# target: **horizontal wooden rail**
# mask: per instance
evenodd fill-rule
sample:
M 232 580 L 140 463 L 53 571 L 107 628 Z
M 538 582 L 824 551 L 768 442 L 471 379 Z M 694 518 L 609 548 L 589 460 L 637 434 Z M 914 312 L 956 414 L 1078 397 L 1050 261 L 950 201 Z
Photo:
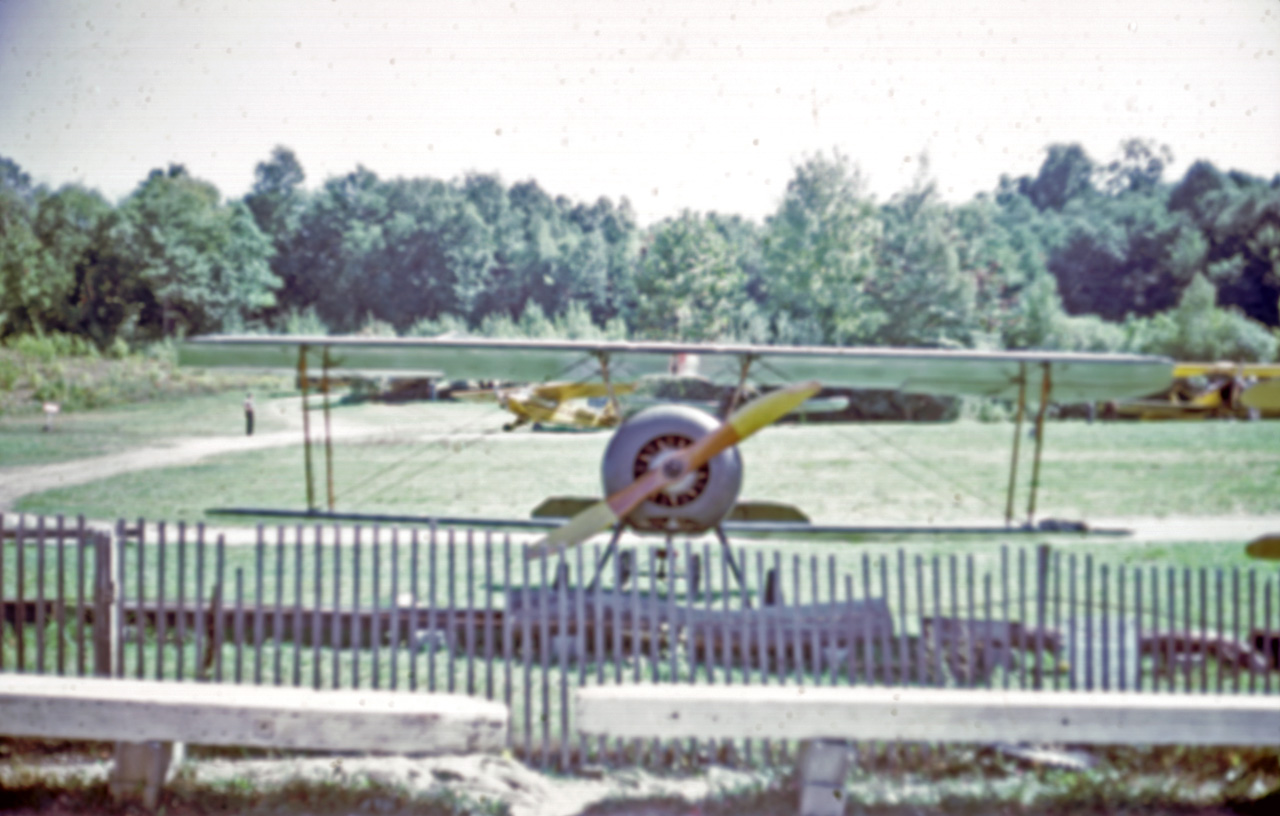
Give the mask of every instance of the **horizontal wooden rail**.
M 582 732 L 623 737 L 693 738 L 771 738 L 813 740 L 871 739 L 940 742 L 1054 742 L 1100 744 L 1280 745 L 1280 698 L 1249 695 L 1142 695 L 1131 693 L 1055 692 L 877 687 L 716 687 L 681 685 L 588 687 L 577 691 L 577 723 Z
M 507 740 L 508 710 L 503 704 L 455 695 L 355 690 L 323 691 L 287 688 L 5 674 L 0 675 L 0 733 L 16 736 L 144 742 L 151 741 L 329 750 L 368 750 L 398 753 L 461 753 L 503 750 Z

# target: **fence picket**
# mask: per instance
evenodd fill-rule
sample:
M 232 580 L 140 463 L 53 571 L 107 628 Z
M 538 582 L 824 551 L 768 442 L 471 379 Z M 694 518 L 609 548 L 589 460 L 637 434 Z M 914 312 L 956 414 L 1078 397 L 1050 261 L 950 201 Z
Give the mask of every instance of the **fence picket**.
M 66 641 L 63 635 L 66 631 L 65 608 L 66 604 L 65 587 L 65 526 L 63 517 L 59 516 L 56 521 L 57 530 L 56 541 L 56 579 L 55 624 L 57 632 L 56 665 L 58 675 L 66 675 Z
M 177 527 L 176 555 L 177 559 L 176 601 L 178 612 L 175 627 L 177 641 L 176 648 L 176 679 L 181 680 L 185 679 L 186 668 L 187 628 L 187 584 L 188 580 L 187 567 L 187 527 L 185 521 L 179 521 Z M 259 608 L 262 600 L 259 598 Z
M 389 607 L 387 624 L 389 643 L 389 672 L 388 685 L 391 690 L 398 689 L 400 637 L 400 615 L 401 605 L 399 589 L 400 558 L 399 529 L 392 527 L 391 538 Z
M 212 610 L 214 617 L 213 649 L 215 678 L 218 683 L 223 681 L 223 650 L 225 633 L 224 628 L 225 582 L 225 539 L 223 535 L 219 535 L 216 542 L 215 553 L 216 582 L 213 595 Z M 295 678 L 295 687 L 298 680 Z
M 437 691 L 436 647 L 440 634 L 439 621 L 443 619 L 440 614 L 437 602 L 437 567 L 438 531 L 434 524 L 430 528 L 430 534 L 428 544 L 428 618 L 429 624 L 428 669 L 428 690 L 433 692 Z M 444 634 L 445 648 L 451 650 L 452 644 L 447 631 Z
M 466 562 L 465 577 L 467 614 L 473 617 L 475 608 L 474 597 L 474 542 L 472 530 L 466 530 L 465 553 Z M 466 694 L 475 695 L 475 682 L 474 659 L 476 648 L 474 636 L 475 632 L 474 620 L 468 620 L 464 628 L 464 647 L 466 658 Z M 451 601 L 451 608 L 455 608 L 455 604 Z M 450 581 L 451 587 L 455 582 Z
M 156 565 L 157 579 L 155 583 L 155 594 L 157 610 L 154 627 L 157 645 L 155 659 L 155 679 L 164 679 L 164 656 L 167 631 L 167 620 L 165 606 L 167 531 L 167 524 L 160 521 L 157 525 L 156 554 Z M 138 612 L 139 624 L 139 633 L 143 632 L 144 608 L 140 600 Z
M 521 547 L 520 559 L 522 574 L 522 585 L 520 589 L 520 608 L 521 638 L 519 650 L 523 669 L 523 682 L 522 686 L 524 713 L 523 731 L 524 743 L 523 747 L 525 758 L 532 758 L 533 721 L 532 688 L 532 663 L 533 653 L 530 570 L 529 561 L 527 557 L 527 544 Z
M 373 689 L 381 689 L 381 648 L 383 640 L 382 625 L 383 610 L 381 592 L 382 554 L 381 539 L 381 529 L 375 525 L 371 531 L 371 560 L 369 572 L 372 586 L 370 628 L 371 673 L 370 682 Z
M 485 589 L 484 620 L 485 695 L 486 700 L 494 700 L 495 694 L 493 661 L 494 657 L 493 635 L 495 618 L 493 601 L 494 591 L 493 558 L 493 540 L 491 532 L 486 532 L 484 539 L 484 585 Z
M 205 569 L 205 527 L 201 524 L 196 527 L 196 551 L 195 563 L 196 581 L 196 591 L 194 597 L 195 650 L 193 672 L 196 680 L 208 680 L 203 661 L 206 647 L 207 635 L 205 625 L 204 595 L 205 589 L 204 573 Z M 279 685 L 279 674 L 277 670 L 276 685 Z
M 304 552 L 303 543 L 303 525 L 295 525 L 294 564 L 294 593 L 294 605 L 292 619 L 293 658 L 292 669 L 292 683 L 294 687 L 302 686 L 301 661 L 303 646 L 303 606 L 302 584 Z M 375 665 L 377 660 L 375 652 Z
M 360 594 L 361 582 L 361 539 L 362 527 L 356 526 L 353 531 L 352 552 L 352 591 L 351 598 L 350 635 L 349 639 L 352 670 L 352 688 L 359 689 L 361 682 L 360 674 L 362 630 Z
M 36 661 L 37 673 L 44 673 L 46 666 L 46 594 L 45 590 L 46 578 L 46 540 L 45 517 L 38 517 L 35 539 L 36 547 L 36 600 L 35 615 Z M 141 651 L 139 651 L 139 660 L 141 660 Z
M 26 671 L 26 574 L 26 515 L 20 515 L 15 533 L 15 551 L 16 559 L 15 570 L 17 610 L 14 620 L 14 625 L 16 640 L 16 665 L 19 672 Z
M 421 620 L 419 609 L 419 596 L 420 536 L 419 530 L 416 528 L 411 531 L 410 548 L 410 622 L 407 630 L 406 641 L 409 657 L 409 683 L 411 691 L 417 691 L 419 682 L 418 666 L 422 645 L 419 641 Z
M 331 635 L 331 663 L 332 669 L 330 682 L 332 689 L 342 688 L 340 661 L 343 641 L 341 600 L 342 580 L 342 542 L 340 533 L 335 529 L 335 536 L 331 549 L 331 564 L 333 573 Z M 264 616 L 260 610 L 259 621 Z
M 86 600 L 86 551 L 93 541 L 86 527 L 86 521 L 83 515 L 77 517 L 76 558 L 76 632 L 75 636 L 77 645 L 77 675 L 82 677 L 86 675 L 87 669 L 86 640 L 85 635 Z M 0 565 L 0 592 L 3 587 L 3 567 Z M 0 514 L 0 539 L 3 535 L 3 514 Z M 3 659 L 0 657 L 0 670 L 3 670 Z
M 264 592 L 265 578 L 265 526 L 260 523 L 255 526 L 254 553 L 254 569 L 256 580 L 254 595 L 256 606 L 254 621 L 254 684 L 261 685 L 263 681 L 263 647 L 265 639 L 265 628 L 266 612 Z M 182 538 L 182 531 L 180 527 L 180 538 Z
M 243 568 L 237 567 L 235 571 L 234 623 L 233 630 L 235 643 L 234 652 L 234 682 L 238 684 L 242 682 L 242 649 L 244 638 L 244 625 L 245 627 L 243 596 L 244 589 Z
M 457 544 L 455 530 L 449 529 L 447 533 L 446 559 L 448 579 L 446 585 L 446 599 L 447 605 L 445 611 L 447 652 L 446 651 L 447 691 L 453 694 L 456 690 L 457 670 L 455 663 L 455 659 L 458 646 L 465 645 L 465 640 L 458 638 L 458 632 L 456 614 L 456 562 Z
M 508 600 L 511 596 L 511 566 L 512 548 L 510 534 L 503 536 L 503 585 L 507 594 L 504 600 L 504 624 L 502 628 L 503 646 L 503 701 L 511 712 L 513 699 L 513 676 L 512 663 L 517 658 L 513 645 L 513 635 L 514 621 L 510 619 L 511 606 Z M 508 747 L 514 747 L 514 735 L 515 727 L 507 729 Z
M 321 644 L 323 637 L 323 621 L 322 610 L 324 581 L 323 558 L 324 550 L 322 528 L 318 523 L 314 528 L 315 541 L 313 543 L 313 567 L 314 583 L 312 598 L 313 607 L 311 613 L 312 669 L 312 688 L 319 691 L 323 686 L 323 662 L 321 656 Z

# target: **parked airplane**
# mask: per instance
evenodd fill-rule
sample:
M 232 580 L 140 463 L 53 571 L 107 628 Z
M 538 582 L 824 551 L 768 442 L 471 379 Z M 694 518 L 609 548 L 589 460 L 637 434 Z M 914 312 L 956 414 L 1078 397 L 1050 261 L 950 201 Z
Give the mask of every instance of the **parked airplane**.
M 1113 403 L 1115 417 L 1146 420 L 1280 417 L 1280 365 L 1224 362 L 1210 363 L 1183 362 L 1175 364 L 1173 372 L 1174 382 L 1159 395 Z
M 618 425 L 622 416 L 617 399 L 617 395 L 631 393 L 635 388 L 635 384 L 617 383 L 607 386 L 602 383 L 557 381 L 513 386 L 498 386 L 491 389 L 453 390 L 451 397 L 469 400 L 493 400 L 514 416 L 513 420 L 503 425 L 503 430 L 512 431 L 524 425 L 532 425 L 535 429 L 550 426 L 590 429 L 612 428 Z M 605 398 L 603 405 L 597 406 L 591 402 Z

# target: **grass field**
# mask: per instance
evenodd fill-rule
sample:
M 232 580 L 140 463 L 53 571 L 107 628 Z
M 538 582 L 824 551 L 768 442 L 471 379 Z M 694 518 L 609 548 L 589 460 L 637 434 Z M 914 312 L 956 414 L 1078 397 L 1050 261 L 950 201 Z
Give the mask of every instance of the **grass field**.
M 335 485 L 338 509 L 407 514 L 522 517 L 546 495 L 594 495 L 599 493 L 599 462 L 608 434 L 497 432 L 504 414 L 489 406 L 437 404 L 345 406 L 334 411 L 335 421 L 376 429 L 371 436 L 334 445 Z M 822 523 L 936 523 L 1002 519 L 1012 437 L 1010 424 L 962 421 L 942 424 L 792 425 L 770 428 L 741 446 L 747 469 L 743 497 L 791 502 Z M 1038 515 L 1065 518 L 1245 514 L 1280 512 L 1280 423 L 1105 423 L 1061 422 L 1048 425 Z M 211 506 L 303 507 L 305 500 L 300 444 L 213 458 L 195 465 L 136 473 L 24 498 L 19 508 L 28 512 L 84 514 L 95 518 L 136 517 L 200 520 Z M 55 434 L 42 434 L 34 418 L 0 422 L 0 463 L 12 465 L 103 453 L 190 436 L 235 435 L 241 430 L 238 393 L 64 417 Z M 280 411 L 259 410 L 260 433 L 301 425 Z M 1024 512 L 1032 441 L 1023 439 L 1018 515 Z M 316 446 L 317 484 L 323 486 L 323 450 Z M 312 411 L 313 430 L 319 426 L 320 412 Z
M 343 436 L 334 448 L 338 509 L 429 515 L 523 517 L 547 495 L 593 495 L 599 492 L 599 462 L 608 434 L 500 432 L 504 415 L 490 405 L 438 404 L 341 406 L 332 413 L 336 426 L 361 436 Z M 822 523 L 999 522 L 1003 517 L 1012 425 L 961 423 L 775 427 L 744 443 L 745 498 L 791 502 Z M 1062 422 L 1048 426 L 1038 515 L 1062 518 L 1251 515 L 1280 513 L 1280 423 L 1093 424 Z M 227 522 L 205 515 L 206 508 L 231 505 L 303 508 L 303 458 L 297 444 L 212 457 L 197 464 L 127 473 L 26 496 L 17 509 L 42 514 Z M 401 652 L 399 662 L 372 656 L 267 643 L 265 650 L 220 652 L 223 674 L 343 684 L 379 682 L 486 690 L 496 674 L 500 699 L 509 687 L 521 739 L 537 743 L 559 711 L 559 698 L 537 702 L 536 695 L 559 689 L 557 669 L 519 667 L 509 686 L 497 662 L 465 663 L 450 651 Z M 53 462 L 199 438 L 241 438 L 240 392 L 64 416 L 53 434 L 41 433 L 38 419 L 0 419 L 0 480 L 8 467 Z M 1091 538 L 1057 549 L 1075 583 L 1075 559 L 1152 566 L 1148 594 L 1159 577 L 1167 613 L 1176 588 L 1194 623 L 1225 595 L 1212 581 L 1223 574 L 1234 598 L 1235 567 L 1268 569 L 1244 558 L 1239 543 L 1146 543 Z M 341 548 L 297 548 L 291 545 L 268 550 L 260 584 L 253 580 L 261 556 L 251 545 L 225 548 L 226 602 L 255 602 L 259 585 L 266 603 L 309 601 L 301 586 L 338 556 L 353 557 L 348 538 Z M 440 570 L 455 556 L 465 580 L 435 584 L 425 552 L 417 587 L 427 602 L 485 602 L 486 594 L 529 582 L 524 574 L 504 575 L 506 558 L 498 560 L 491 575 L 479 550 L 439 547 Z M 993 593 L 979 581 L 979 606 L 1002 601 L 999 543 L 1031 548 L 1040 538 L 915 538 L 905 547 L 910 559 L 957 555 L 963 574 L 997 575 Z M 345 602 L 389 608 L 417 573 L 404 549 L 379 572 L 367 547 L 360 556 L 362 579 L 348 565 L 325 584 L 324 599 L 336 589 Z M 830 558 L 838 572 L 871 573 L 872 594 L 894 594 L 880 579 L 882 556 L 892 569 L 901 540 L 880 540 L 861 547 L 829 542 L 788 542 L 781 557 L 801 565 Z M 150 631 L 125 645 L 127 672 L 172 674 L 180 659 L 189 677 L 197 661 L 195 642 L 161 649 Z M 1094 800 L 1114 804 L 1132 789 L 1133 773 L 1108 769 L 1089 775 L 1062 776 L 1064 811 Z M 197 593 L 189 571 L 179 573 L 173 550 L 163 563 L 157 547 L 126 546 L 124 598 L 136 597 L 142 575 L 183 574 L 188 598 Z M 297 440 L 301 423 L 295 400 L 259 395 L 259 432 Z M 53 589 L 33 582 L 50 571 L 59 552 L 31 545 L 24 550 L 26 598 Z M 1179 757 L 1160 769 L 1188 784 L 1203 763 Z M 1024 513 L 1032 443 L 1023 438 L 1018 513 Z M 778 549 L 769 541 L 768 549 L 747 547 L 750 583 L 762 584 L 758 558 Z M 27 655 L 37 653 L 37 637 L 57 645 L 57 634 L 28 627 L 23 639 Z M 1268 594 L 1245 597 L 1270 616 L 1274 576 L 1262 575 Z M 7 546 L 1 564 L 8 582 L 16 580 L 18 548 Z M 790 792 L 752 809 L 739 800 L 724 812 L 771 812 Z M 1173 567 L 1208 567 L 1208 596 L 1188 574 Z M 929 610 L 909 599 L 892 603 L 903 614 Z M 323 449 L 316 447 L 317 487 L 323 497 Z M 987 759 L 969 757 L 958 773 L 968 776 Z M 953 597 L 947 572 L 940 595 L 946 611 Z M 664 668 L 636 661 L 624 670 L 646 673 Z M 13 666 L 16 641 L 5 641 L 4 664 Z M 1204 772 L 1219 782 L 1234 776 L 1219 769 Z M 992 776 L 1017 781 L 1026 775 L 1017 770 Z M 970 812 L 988 812 L 990 792 Z M 936 797 L 932 779 L 916 786 Z M 1234 763 L 1244 762 L 1238 752 L 1220 752 Z M 900 796 L 898 774 L 889 795 Z M 1057 599 L 1070 587 L 1052 587 Z
M 243 432 L 242 402 L 245 392 L 237 390 L 218 394 L 160 400 L 107 409 L 63 414 L 56 418 L 52 434 L 43 432 L 44 417 L 35 415 L 0 418 L 0 475 L 5 467 L 66 461 L 164 443 L 180 437 L 212 437 Z M 282 430 L 287 426 L 284 416 L 277 412 L 259 412 L 257 419 L 260 432 Z

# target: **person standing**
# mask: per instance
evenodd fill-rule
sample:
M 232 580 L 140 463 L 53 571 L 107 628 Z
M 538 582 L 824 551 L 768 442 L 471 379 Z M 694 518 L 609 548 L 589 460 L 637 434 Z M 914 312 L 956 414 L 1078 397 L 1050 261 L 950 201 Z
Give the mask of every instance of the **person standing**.
M 254 429 L 254 405 L 252 393 L 247 393 L 244 403 L 244 409 L 246 428 L 246 435 L 249 436 L 253 435 Z

